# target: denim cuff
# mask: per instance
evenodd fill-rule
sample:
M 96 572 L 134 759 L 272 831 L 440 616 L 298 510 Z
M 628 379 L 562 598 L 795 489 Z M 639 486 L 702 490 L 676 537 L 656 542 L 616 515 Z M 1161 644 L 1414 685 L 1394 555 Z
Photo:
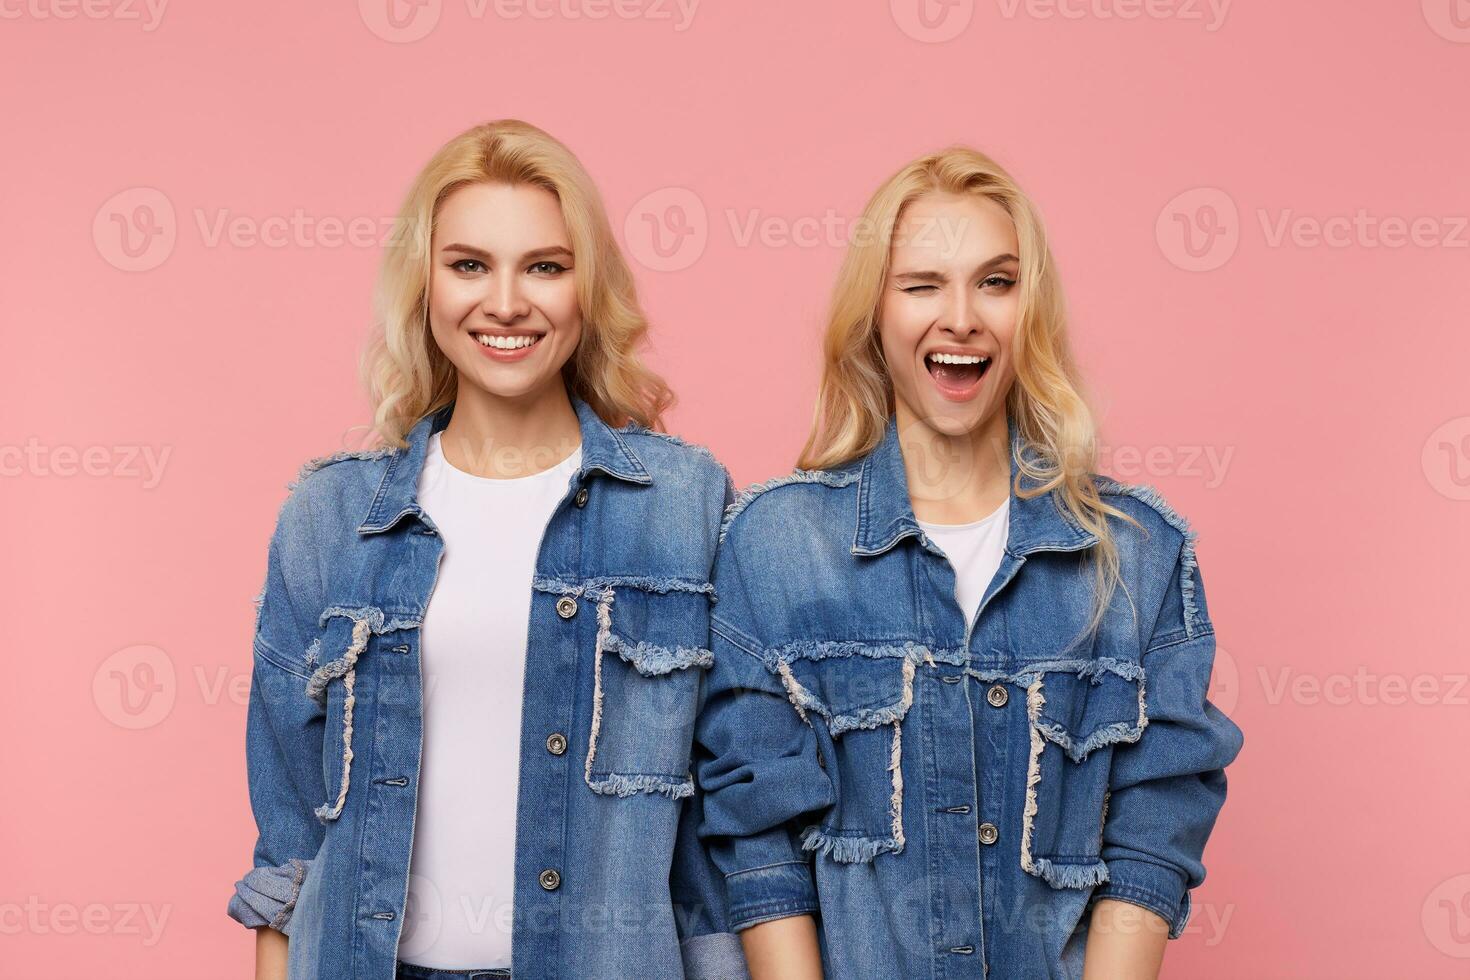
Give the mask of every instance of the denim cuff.
M 762 922 L 795 915 L 814 913 L 819 908 L 809 863 L 803 861 L 787 861 L 728 874 L 725 879 L 731 929 L 737 931 Z
M 1155 912 L 1169 923 L 1168 939 L 1180 938 L 1190 915 L 1191 907 L 1190 891 L 1185 887 L 1185 878 L 1179 872 L 1154 863 L 1130 859 L 1105 860 L 1110 879 L 1096 888 L 1091 897 L 1091 903 L 1105 898 L 1128 902 Z
M 269 927 L 288 935 L 290 921 L 303 879 L 311 861 L 292 858 L 287 864 L 277 867 L 256 867 L 235 885 L 235 894 L 231 896 L 227 909 L 229 916 L 249 928 Z
M 734 932 L 705 934 L 694 936 L 682 942 L 681 947 L 685 980 L 750 980 L 741 940 Z

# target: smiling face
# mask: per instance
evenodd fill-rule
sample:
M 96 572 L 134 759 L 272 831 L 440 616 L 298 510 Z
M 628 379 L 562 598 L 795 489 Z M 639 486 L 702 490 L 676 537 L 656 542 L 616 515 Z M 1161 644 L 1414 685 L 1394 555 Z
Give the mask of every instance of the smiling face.
M 888 274 L 878 312 L 878 329 L 883 353 L 900 411 L 941 434 L 960 437 L 1004 418 L 1006 396 L 1015 377 L 1011 349 L 1019 302 L 1019 249 L 1014 224 L 1003 207 L 983 195 L 931 192 L 918 197 L 905 208 L 895 229 Z
M 517 398 L 538 393 L 548 382 L 560 383 L 560 371 L 579 343 L 582 327 L 571 246 L 556 195 L 545 189 L 531 184 L 473 183 L 458 188 L 441 201 L 433 233 L 429 287 L 429 318 L 434 341 L 458 370 L 461 384 L 469 382 L 497 397 Z

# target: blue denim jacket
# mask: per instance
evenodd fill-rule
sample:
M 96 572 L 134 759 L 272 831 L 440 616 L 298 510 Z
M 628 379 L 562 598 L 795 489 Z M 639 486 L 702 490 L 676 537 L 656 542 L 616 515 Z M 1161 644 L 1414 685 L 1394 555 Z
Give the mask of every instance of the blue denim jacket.
M 1113 520 L 1123 577 L 1094 635 L 1084 632 L 1092 610 L 1091 534 L 1067 519 L 1052 494 L 1023 499 L 1012 490 L 1006 552 L 972 625 L 955 601 L 953 568 L 915 522 L 894 416 L 872 452 L 841 467 L 793 474 L 743 491 L 727 512 L 713 580 L 721 598 L 712 615 L 713 668 L 696 738 L 705 815 L 700 830 L 726 880 L 734 929 L 795 913 L 817 912 L 827 978 L 922 977 L 1081 977 L 1088 908 L 1104 896 L 1132 902 L 1161 914 L 1177 939 L 1190 916 L 1189 890 L 1204 880 L 1202 853 L 1226 794 L 1225 773 L 1243 743 L 1240 729 L 1205 698 L 1214 654 L 1214 637 L 1188 526 L 1153 491 L 1098 479 L 1106 498 L 1142 526 Z
M 691 771 L 692 736 L 711 656 L 708 646 L 710 575 L 722 511 L 733 495 L 727 474 L 708 451 L 633 424 L 613 429 L 575 396 L 583 459 L 546 527 L 534 574 L 520 752 L 512 972 L 516 979 L 746 977 L 739 941 L 728 929 L 721 881 L 694 834 L 699 812 Z M 408 881 L 422 738 L 420 626 L 435 583 L 444 541 L 415 496 L 429 435 L 447 426 L 453 404 L 417 421 L 402 448 L 338 454 L 308 463 L 280 511 L 258 608 L 246 744 L 250 797 L 259 832 L 252 870 L 238 883 L 227 912 L 247 927 L 272 926 L 289 935 L 289 976 L 306 980 L 392 980 L 404 918 L 430 914 L 408 904 Z

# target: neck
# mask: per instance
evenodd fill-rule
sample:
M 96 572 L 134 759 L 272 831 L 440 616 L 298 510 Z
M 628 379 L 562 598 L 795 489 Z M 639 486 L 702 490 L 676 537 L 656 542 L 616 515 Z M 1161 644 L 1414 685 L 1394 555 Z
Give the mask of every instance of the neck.
M 1009 497 L 1011 473 L 1009 436 L 1005 411 L 997 412 L 971 431 L 959 434 L 942 433 L 920 420 L 900 400 L 895 411 L 910 500 L 917 519 L 934 523 L 967 523 L 979 520 L 996 510 Z
M 579 420 L 561 378 L 523 396 L 507 397 L 492 394 L 460 377 L 453 413 L 441 436 L 441 448 L 447 461 L 455 468 L 482 477 L 506 479 L 532 475 L 548 469 L 570 456 L 581 443 Z

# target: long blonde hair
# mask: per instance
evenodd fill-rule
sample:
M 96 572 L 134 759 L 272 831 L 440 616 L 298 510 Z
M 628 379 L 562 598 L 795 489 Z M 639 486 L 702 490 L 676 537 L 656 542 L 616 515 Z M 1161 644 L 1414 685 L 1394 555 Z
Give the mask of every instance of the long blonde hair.
M 828 469 L 868 453 L 881 442 L 888 418 L 895 408 L 894 390 L 882 360 L 877 314 L 890 266 L 890 249 L 895 228 L 908 204 L 930 192 L 983 195 L 1003 208 L 1014 223 L 1020 252 L 1020 297 L 1013 346 L 1016 380 L 1007 396 L 1006 411 L 1015 424 L 1025 450 L 1017 454 L 1016 495 L 1027 498 L 1055 491 L 1064 510 L 1080 527 L 1096 535 L 1097 608 L 1092 625 L 1096 625 L 1119 578 L 1118 551 L 1107 522 L 1108 515 L 1133 523 L 1131 518 L 1102 499 L 1092 478 L 1097 456 L 1096 430 L 1068 344 L 1065 303 L 1039 212 L 1009 174 L 991 158 L 969 147 L 953 146 L 909 163 L 886 181 L 869 200 L 859 225 L 875 233 L 852 238 L 834 288 L 823 344 L 823 370 L 811 431 L 796 464 L 803 469 Z M 1031 479 L 1033 486 L 1023 486 L 1020 476 Z
M 457 370 L 435 343 L 429 328 L 428 301 L 432 234 L 439 207 L 452 191 L 467 184 L 485 182 L 535 185 L 553 193 L 558 199 L 576 263 L 575 281 L 583 328 L 581 340 L 562 372 L 569 391 L 583 399 L 610 425 L 623 425 L 631 420 L 654 430 L 675 398 L 665 381 L 643 364 L 636 350 L 647 333 L 647 322 L 638 301 L 632 273 L 613 236 L 602 200 L 585 169 L 567 147 L 536 126 L 514 118 L 477 125 L 445 143 L 416 177 L 397 215 L 394 238 L 383 258 L 375 293 L 376 324 L 359 366 L 373 406 L 373 429 L 384 444 L 403 448 L 405 435 L 417 420 L 455 399 Z

